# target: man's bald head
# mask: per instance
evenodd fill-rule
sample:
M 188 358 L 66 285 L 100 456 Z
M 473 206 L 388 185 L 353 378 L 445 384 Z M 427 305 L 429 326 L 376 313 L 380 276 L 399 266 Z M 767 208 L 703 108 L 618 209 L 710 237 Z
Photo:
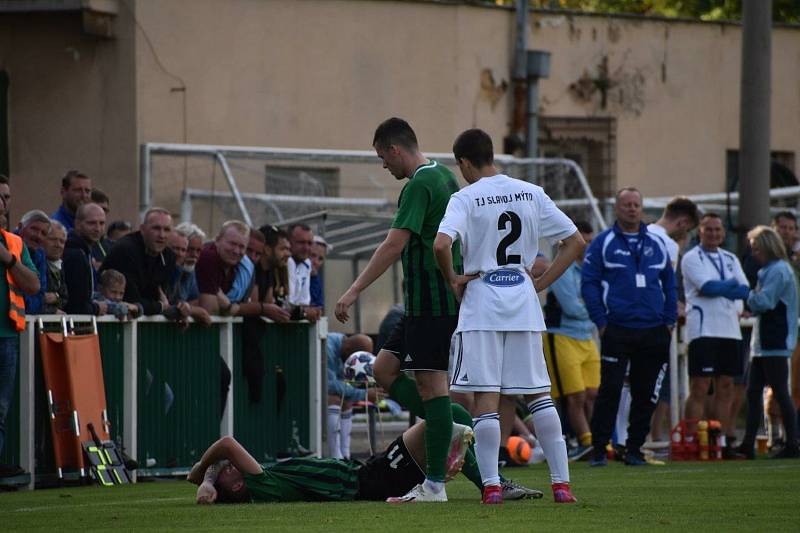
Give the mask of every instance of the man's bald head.
M 99 241 L 105 231 L 106 216 L 104 211 L 99 205 L 92 203 L 88 203 L 78 206 L 75 217 L 75 232 L 91 244 Z
M 342 342 L 342 346 L 341 350 L 342 360 L 346 360 L 352 353 L 359 351 L 365 351 L 371 353 L 373 352 L 373 344 L 372 340 L 368 335 L 362 334 L 356 334 L 346 337 Z

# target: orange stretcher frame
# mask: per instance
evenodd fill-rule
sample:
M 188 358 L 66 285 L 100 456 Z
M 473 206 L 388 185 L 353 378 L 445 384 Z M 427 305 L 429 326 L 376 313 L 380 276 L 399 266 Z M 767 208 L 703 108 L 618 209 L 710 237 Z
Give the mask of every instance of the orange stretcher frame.
M 93 334 L 83 335 L 70 334 L 64 318 L 61 333 L 45 332 L 40 322 L 40 343 L 43 372 L 47 395 L 50 422 L 53 439 L 54 453 L 59 479 L 63 479 L 63 469 L 79 470 L 81 477 L 88 475 L 81 442 L 93 439 L 88 428 L 91 423 L 102 442 L 110 440 L 100 346 L 95 323 Z

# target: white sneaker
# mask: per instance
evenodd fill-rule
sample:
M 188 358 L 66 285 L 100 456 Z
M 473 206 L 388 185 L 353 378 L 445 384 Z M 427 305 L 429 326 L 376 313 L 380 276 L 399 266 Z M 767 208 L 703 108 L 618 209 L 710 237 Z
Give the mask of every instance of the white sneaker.
M 508 479 L 501 481 L 501 485 L 503 500 L 539 499 L 543 497 L 542 491 L 528 488 L 513 481 Z
M 444 488 L 438 493 L 425 489 L 424 484 L 418 484 L 407 493 L 404 496 L 387 498 L 386 503 L 405 503 L 428 502 L 447 502 L 447 496 Z

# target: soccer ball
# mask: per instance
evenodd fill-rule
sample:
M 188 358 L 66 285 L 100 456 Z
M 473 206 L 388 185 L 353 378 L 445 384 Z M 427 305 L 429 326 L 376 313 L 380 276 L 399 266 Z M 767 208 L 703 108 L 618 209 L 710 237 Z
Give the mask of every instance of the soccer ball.
M 531 454 L 531 448 L 527 441 L 517 436 L 510 436 L 507 442 L 507 448 L 511 459 L 518 464 L 526 464 L 529 462 Z
M 345 380 L 352 381 L 358 383 L 370 383 L 374 381 L 373 372 L 373 366 L 375 359 L 374 355 L 365 351 L 357 351 L 350 355 L 344 363 L 344 376 Z

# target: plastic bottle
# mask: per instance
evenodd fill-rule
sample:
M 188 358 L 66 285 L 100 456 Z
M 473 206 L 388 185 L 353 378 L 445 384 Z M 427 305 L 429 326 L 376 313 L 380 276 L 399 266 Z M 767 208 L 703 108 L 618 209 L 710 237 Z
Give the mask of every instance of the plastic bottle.
M 685 423 L 681 420 L 673 429 L 671 433 L 671 460 L 685 460 L 684 437 Z
M 697 432 L 699 444 L 700 455 L 700 460 L 709 460 L 709 443 L 708 426 L 708 422 L 704 420 L 700 420 L 697 425 Z

